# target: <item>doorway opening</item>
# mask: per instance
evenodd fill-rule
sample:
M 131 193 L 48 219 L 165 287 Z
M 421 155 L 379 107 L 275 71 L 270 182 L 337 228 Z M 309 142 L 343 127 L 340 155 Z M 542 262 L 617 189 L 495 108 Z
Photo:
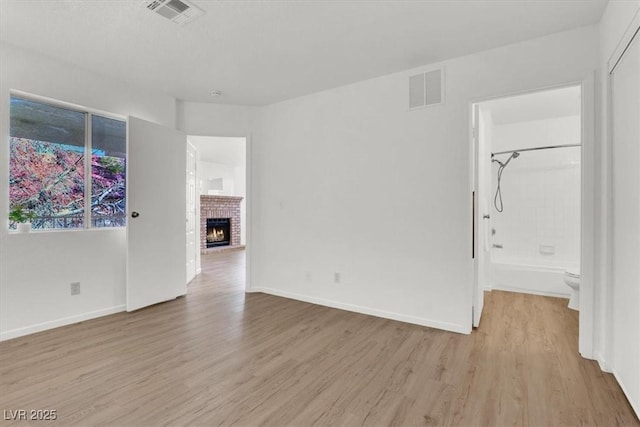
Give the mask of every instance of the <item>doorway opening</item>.
M 213 256 L 221 250 L 244 250 L 247 239 L 246 199 L 247 195 L 247 139 L 242 137 L 188 136 L 188 164 L 191 157 L 196 172 L 190 173 L 189 163 L 187 167 L 187 277 L 189 282 L 200 273 L 202 256 Z M 193 151 L 193 155 L 189 155 L 189 151 Z
M 580 285 L 582 238 L 581 218 L 582 214 L 583 113 L 582 85 L 575 85 L 483 101 L 473 104 L 474 178 L 474 285 L 473 324 L 478 327 L 484 303 L 484 292 L 494 290 L 526 293 L 567 299 L 569 309 L 580 310 Z

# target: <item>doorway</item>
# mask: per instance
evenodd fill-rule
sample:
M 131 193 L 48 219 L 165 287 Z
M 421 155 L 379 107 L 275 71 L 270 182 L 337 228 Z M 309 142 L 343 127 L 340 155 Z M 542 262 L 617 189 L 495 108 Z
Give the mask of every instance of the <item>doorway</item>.
M 584 172 L 585 146 L 584 83 L 481 101 L 472 104 L 473 178 L 472 187 L 474 191 L 474 257 L 473 326 L 479 326 L 484 302 L 484 291 L 500 290 L 566 298 L 570 307 L 577 310 L 591 308 L 580 297 L 583 248 L 583 215 L 585 203 L 582 192 Z M 578 286 L 570 287 L 568 276 L 572 279 Z
M 235 249 L 244 250 L 248 238 L 247 223 L 247 137 L 187 136 L 188 144 L 193 147 L 196 168 L 194 192 L 194 200 L 187 199 L 187 214 L 193 209 L 196 228 L 194 249 L 188 251 L 187 262 L 188 267 L 192 261 L 196 268 L 190 280 L 201 272 L 202 256 L 214 256 L 217 252 Z

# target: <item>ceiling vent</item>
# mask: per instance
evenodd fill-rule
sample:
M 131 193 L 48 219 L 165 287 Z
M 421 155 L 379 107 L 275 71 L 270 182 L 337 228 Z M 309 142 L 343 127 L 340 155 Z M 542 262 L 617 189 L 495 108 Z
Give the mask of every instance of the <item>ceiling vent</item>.
M 444 104 L 444 99 L 443 68 L 437 69 L 409 77 L 409 109 L 415 109 L 435 105 Z
M 144 0 L 143 6 L 150 10 L 175 23 L 181 25 L 185 25 L 205 13 L 204 10 L 185 0 Z

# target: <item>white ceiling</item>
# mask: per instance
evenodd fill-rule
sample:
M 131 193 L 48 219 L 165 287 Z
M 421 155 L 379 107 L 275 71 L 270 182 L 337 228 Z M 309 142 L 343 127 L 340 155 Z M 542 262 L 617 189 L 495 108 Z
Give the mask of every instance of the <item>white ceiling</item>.
M 142 7 L 140 0 L 0 0 L 0 40 L 54 57 L 134 84 L 159 90 L 183 100 L 252 105 L 262 105 L 374 77 L 598 22 L 608 0 L 415 0 L 411 1 L 369 0 L 275 0 L 253 1 L 193 0 L 207 13 L 188 25 L 181 27 Z M 214 99 L 209 94 L 212 89 L 222 90 L 223 96 Z
M 194 136 L 188 136 L 187 138 L 190 143 L 192 143 L 197 150 L 201 161 L 212 162 L 237 167 L 244 167 L 246 163 L 246 142 L 245 138 L 229 137 L 216 137 Z
M 580 86 L 570 87 L 544 91 L 498 99 L 482 103 L 481 108 L 485 110 L 491 111 L 491 115 L 493 124 L 498 125 L 571 116 L 575 116 L 580 114 L 581 106 L 581 91 Z

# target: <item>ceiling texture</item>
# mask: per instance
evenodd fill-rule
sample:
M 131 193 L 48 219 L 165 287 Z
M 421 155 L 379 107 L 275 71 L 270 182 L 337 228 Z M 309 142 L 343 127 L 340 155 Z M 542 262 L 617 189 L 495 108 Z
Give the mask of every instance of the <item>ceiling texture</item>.
M 194 4 L 205 10 L 204 15 L 183 26 L 177 25 L 146 9 L 140 0 L 0 0 L 0 41 L 37 52 L 140 86 L 155 89 L 185 101 L 251 105 L 263 105 L 443 60 L 597 23 L 606 7 L 607 0 L 417 0 L 407 1 L 349 0 L 269 0 L 255 1 L 192 0 Z M 211 97 L 211 90 L 220 90 L 223 96 Z

